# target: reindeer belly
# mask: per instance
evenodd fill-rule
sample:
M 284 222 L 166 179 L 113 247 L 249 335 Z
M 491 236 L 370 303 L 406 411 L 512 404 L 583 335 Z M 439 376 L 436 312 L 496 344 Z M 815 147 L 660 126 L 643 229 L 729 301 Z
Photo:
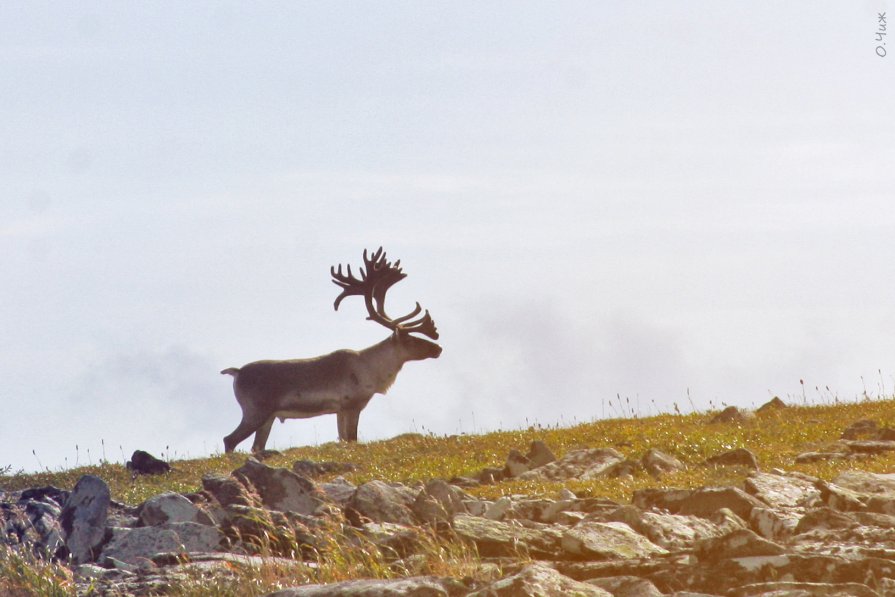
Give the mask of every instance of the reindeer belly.
M 348 397 L 338 392 L 316 392 L 312 391 L 288 395 L 281 402 L 281 406 L 273 414 L 282 421 L 288 418 L 310 418 L 322 415 L 338 413 L 344 405 Z

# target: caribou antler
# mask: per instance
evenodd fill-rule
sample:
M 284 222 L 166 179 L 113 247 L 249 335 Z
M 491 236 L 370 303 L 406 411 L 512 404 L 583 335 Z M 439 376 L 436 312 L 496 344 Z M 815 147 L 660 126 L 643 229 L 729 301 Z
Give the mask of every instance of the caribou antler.
M 423 310 L 418 302 L 410 313 L 397 318 L 390 318 L 385 311 L 385 298 L 389 289 L 408 275 L 401 270 L 399 259 L 393 263 L 388 261 L 382 247 L 369 256 L 366 249 L 363 255 L 364 267 L 360 269 L 360 278 L 353 276 L 350 264 L 343 275 L 341 264 L 331 268 L 332 281 L 343 289 L 333 304 L 337 311 L 341 301 L 348 296 L 356 295 L 364 297 L 369 319 L 395 331 L 420 333 L 433 339 L 438 339 L 437 329 L 427 309 L 422 317 L 415 319 Z

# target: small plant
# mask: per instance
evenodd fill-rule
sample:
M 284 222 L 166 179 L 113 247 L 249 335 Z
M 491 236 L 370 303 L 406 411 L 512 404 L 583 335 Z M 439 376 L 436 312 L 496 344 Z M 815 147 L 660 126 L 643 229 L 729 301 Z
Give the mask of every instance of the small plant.
M 62 565 L 46 561 L 29 553 L 16 550 L 6 545 L 0 544 L 0 595 L 15 597 L 37 595 L 48 597 L 68 597 L 76 592 L 72 572 Z

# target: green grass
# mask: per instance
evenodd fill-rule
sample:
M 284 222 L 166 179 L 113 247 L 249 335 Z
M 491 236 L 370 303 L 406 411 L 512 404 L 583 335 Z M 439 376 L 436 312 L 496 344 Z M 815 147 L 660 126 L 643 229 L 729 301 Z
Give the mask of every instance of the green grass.
M 895 455 L 884 455 L 856 463 L 838 461 L 796 465 L 793 460 L 798 453 L 821 448 L 837 440 L 844 428 L 857 419 L 875 419 L 880 426 L 895 425 L 895 399 L 886 399 L 820 406 L 796 406 L 760 414 L 746 423 L 708 425 L 711 413 L 680 415 L 667 414 L 645 418 L 609 419 L 562 428 L 539 428 L 474 435 L 446 436 L 407 434 L 388 440 L 354 444 L 336 443 L 288 449 L 264 461 L 271 466 L 291 467 L 292 462 L 301 459 L 354 462 L 358 469 L 343 476 L 356 484 L 377 478 L 408 483 L 460 475 L 471 476 L 486 466 L 502 466 L 511 447 L 525 451 L 532 440 L 543 440 L 558 457 L 576 448 L 613 447 L 629 457 L 638 458 L 651 447 L 675 456 L 688 465 L 687 470 L 663 478 L 660 483 L 646 474 L 629 479 L 602 479 L 573 483 L 509 482 L 469 490 L 474 494 L 488 499 L 517 492 L 549 496 L 565 487 L 587 495 L 627 500 L 635 488 L 661 485 L 687 487 L 735 483 L 748 472 L 737 467 L 706 467 L 700 465 L 707 457 L 742 446 L 754 452 L 763 469 L 780 468 L 827 478 L 855 465 L 870 471 L 891 470 Z M 82 474 L 95 474 L 110 485 L 113 499 L 135 505 L 163 491 L 191 492 L 201 489 L 201 477 L 208 472 L 228 473 L 243 464 L 248 454 L 238 453 L 171 462 L 174 470 L 168 475 L 131 478 L 130 472 L 118 463 L 28 474 L 0 475 L 0 487 L 8 491 L 46 485 L 70 489 Z
M 631 477 L 568 482 L 512 481 L 469 489 L 472 494 L 489 499 L 511 494 L 553 497 L 564 487 L 583 497 L 606 497 L 628 503 L 634 490 L 649 487 L 739 486 L 750 471 L 744 467 L 703 466 L 705 458 L 742 446 L 753 451 L 763 469 L 781 468 L 829 479 L 852 467 L 874 472 L 891 472 L 895 466 L 895 452 L 859 461 L 837 461 L 797 464 L 793 460 L 801 452 L 819 450 L 836 441 L 847 426 L 858 419 L 873 419 L 882 427 L 895 425 L 895 399 L 867 400 L 855 403 L 792 407 L 763 413 L 744 423 L 709 424 L 712 413 L 604 420 L 562 428 L 542 428 L 458 436 L 407 434 L 388 440 L 356 444 L 331 443 L 319 446 L 288 449 L 266 460 L 270 466 L 290 467 L 298 459 L 355 463 L 358 470 L 343 475 L 356 485 L 375 478 L 410 483 L 460 475 L 472 476 L 484 467 L 502 466 L 510 449 L 526 450 L 532 440 L 542 440 L 560 457 L 572 449 L 613 447 L 629 458 L 639 458 L 652 447 L 677 457 L 687 465 L 686 469 L 657 480 L 642 472 Z M 420 556 L 406 562 L 369 543 L 348 527 L 338 526 L 326 534 L 332 539 L 309 565 L 287 566 L 274 556 L 290 551 L 271 539 L 269 564 L 209 579 L 200 575 L 176 585 L 174 594 L 257 595 L 290 585 L 364 577 L 389 578 L 418 573 L 489 578 L 496 572 L 484 564 L 471 547 L 431 534 L 423 534 Z M 173 471 L 166 475 L 133 478 L 122 465 L 111 464 L 29 474 L 0 475 L 0 487 L 8 491 L 46 485 L 71 489 L 82 474 L 96 474 L 109 484 L 113 499 L 135 505 L 163 491 L 191 492 L 201 489 L 201 476 L 213 472 L 226 474 L 245 463 L 245 453 L 172 461 Z M 63 567 L 47 564 L 5 550 L 0 552 L 0 590 L 12 594 L 71 594 L 71 574 Z

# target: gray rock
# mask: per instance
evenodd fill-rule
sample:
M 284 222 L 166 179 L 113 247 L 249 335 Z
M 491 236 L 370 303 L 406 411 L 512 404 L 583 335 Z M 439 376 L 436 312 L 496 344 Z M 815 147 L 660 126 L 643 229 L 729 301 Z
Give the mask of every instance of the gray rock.
M 343 508 L 357 489 L 357 487 L 342 477 L 338 477 L 330 482 L 319 483 L 318 487 L 323 493 L 326 499 Z
M 490 520 L 502 520 L 509 509 L 512 507 L 513 503 L 511 499 L 506 496 L 502 496 L 488 506 L 484 512 L 483 517 Z
M 745 448 L 738 448 L 708 458 L 705 462 L 708 465 L 742 465 L 756 470 L 759 468 L 757 459 L 751 451 Z
M 526 456 L 532 468 L 536 468 L 548 464 L 557 460 L 556 456 L 544 442 L 540 440 L 535 440 L 531 442 L 529 450 Z
M 394 554 L 401 558 L 412 554 L 414 549 L 419 545 L 421 536 L 420 531 L 413 527 L 390 523 L 368 522 L 361 527 L 361 533 L 375 545 L 386 550 L 386 553 Z
M 878 455 L 886 452 L 895 451 L 895 441 L 889 440 L 841 440 L 837 443 L 844 446 L 851 453 L 859 456 Z
M 217 474 L 205 474 L 202 479 L 203 489 L 218 501 L 222 506 L 226 507 L 231 505 L 254 506 L 260 502 L 260 497 L 239 481 L 231 476 L 225 476 Z
M 576 478 L 584 480 L 596 478 L 604 474 L 611 466 L 625 459 L 623 455 L 613 449 L 595 449 L 575 450 L 570 452 L 558 460 L 521 474 L 519 478 L 525 480 L 566 480 Z
M 528 458 L 515 449 L 511 449 L 508 455 L 503 471 L 504 477 L 509 478 L 517 477 L 528 471 L 532 468 L 531 464 Z
M 732 589 L 727 593 L 728 597 L 879 597 L 879 593 L 866 585 L 852 582 L 844 583 L 785 582 L 780 580 L 779 582 L 754 583 Z
M 131 471 L 134 476 L 141 475 L 156 475 L 168 473 L 171 469 L 170 465 L 166 462 L 142 450 L 135 450 L 132 455 L 131 460 L 127 461 L 126 468 Z
M 857 470 L 849 470 L 841 473 L 833 479 L 833 483 L 840 487 L 856 492 L 868 494 L 887 494 L 895 496 L 895 474 L 886 474 L 874 473 Z
M 270 593 L 265 597 L 448 597 L 461 594 L 462 588 L 454 581 L 432 577 L 413 577 L 393 580 L 356 580 L 327 584 L 317 584 L 291 588 Z
M 417 497 L 412 506 L 412 511 L 420 522 L 433 523 L 440 521 L 450 522 L 457 513 L 463 513 L 467 511 L 464 502 L 472 497 L 441 479 L 434 479 L 426 484 Z
M 699 541 L 693 549 L 700 561 L 718 561 L 726 559 L 762 556 L 771 556 L 783 554 L 785 550 L 783 546 L 758 536 L 754 531 L 746 529 L 740 529 L 727 534 L 721 537 L 713 537 Z
M 168 492 L 151 497 L 139 507 L 139 526 L 154 526 L 167 523 L 182 522 L 195 522 L 208 525 L 214 524 L 210 517 L 184 496 L 173 492 Z
M 564 551 L 572 557 L 583 557 L 587 559 L 615 559 L 644 557 L 668 553 L 665 549 L 651 542 L 645 537 L 639 534 L 626 524 L 621 522 L 594 522 L 585 520 L 564 532 L 562 536 L 561 545 Z
M 750 474 L 744 482 L 744 490 L 774 508 L 801 508 L 811 505 L 820 498 L 820 493 L 811 480 L 794 476 L 759 472 Z
M 809 451 L 797 455 L 794 460 L 797 463 L 809 463 L 832 460 L 852 460 L 856 459 L 856 455 L 845 452 L 823 452 Z
M 140 565 L 150 561 L 153 556 L 159 553 L 181 553 L 214 551 L 219 548 L 224 535 L 215 527 L 192 522 L 182 522 L 150 527 L 124 528 L 112 527 L 111 537 L 102 550 L 99 561 L 108 558 L 129 564 Z
M 820 500 L 829 507 L 842 512 L 866 510 L 866 496 L 862 494 L 840 486 L 834 483 L 830 483 L 823 480 L 819 480 L 814 484 L 820 493 Z
M 357 469 L 356 465 L 352 463 L 344 463 L 327 461 L 321 462 L 316 462 L 308 460 L 300 460 L 293 463 L 292 471 L 300 475 L 312 478 L 327 474 L 351 472 Z
M 612 593 L 594 585 L 577 581 L 564 576 L 554 569 L 539 563 L 534 563 L 526 566 L 519 572 L 494 582 L 482 589 L 471 593 L 468 597 L 566 597 L 570 596 L 587 597 L 612 597 Z
M 311 514 L 324 502 L 324 496 L 310 479 L 297 474 L 287 469 L 271 467 L 250 457 L 243 466 L 233 472 L 233 476 L 246 479 L 257 491 L 266 507 L 284 512 L 291 511 L 303 514 Z
M 769 401 L 762 405 L 756 411 L 757 414 L 765 413 L 778 410 L 780 409 L 787 408 L 787 406 L 780 398 L 775 396 Z
M 799 512 L 804 509 L 763 508 L 757 507 L 750 512 L 749 526 L 757 533 L 764 538 L 772 540 L 784 540 L 794 534 L 796 528 L 803 515 Z
M 676 514 L 693 515 L 707 518 L 722 508 L 728 508 L 741 518 L 748 520 L 753 507 L 766 507 L 765 503 L 735 487 L 706 487 L 695 490 L 665 489 L 646 489 L 634 491 L 633 504 L 645 511 L 655 507 Z
M 381 481 L 375 480 L 363 484 L 358 487 L 346 504 L 346 513 L 354 525 L 359 526 L 367 521 L 380 522 L 388 522 L 411 526 L 416 522 L 410 507 L 416 496 L 410 497 L 407 492 Z
M 94 561 L 94 551 L 103 541 L 105 534 L 105 524 L 111 499 L 109 487 L 101 478 L 91 475 L 84 475 L 79 479 L 64 506 L 60 516 L 60 524 L 63 536 L 72 561 L 76 565 Z
M 853 422 L 849 427 L 844 430 L 841 436 L 841 439 L 854 440 L 864 436 L 874 436 L 879 428 L 875 420 L 865 419 Z
M 813 530 L 844 529 L 849 529 L 859 526 L 858 522 L 849 516 L 830 508 L 823 507 L 813 509 L 806 513 L 799 521 L 793 531 L 794 534 L 806 533 Z
M 687 516 L 650 511 L 645 512 L 634 506 L 624 506 L 609 514 L 609 520 L 623 522 L 658 546 L 670 550 L 678 550 L 691 547 L 696 541 L 721 535 L 724 531 L 715 524 L 708 520 L 694 516 Z
M 733 422 L 740 423 L 749 421 L 755 418 L 755 414 L 751 412 L 741 410 L 734 406 L 728 406 L 709 421 L 710 424 L 726 423 Z
M 614 597 L 662 597 L 663 595 L 651 581 L 634 576 L 613 576 L 609 577 L 592 579 L 585 582 L 598 587 L 608 592 Z
M 686 469 L 685 465 L 679 460 L 672 456 L 655 449 L 650 449 L 645 453 L 641 459 L 641 463 L 644 469 L 653 477 L 659 477 L 664 474 L 671 473 Z
M 561 552 L 560 542 L 562 538 L 561 530 L 543 525 L 537 528 L 530 528 L 521 525 L 475 517 L 465 514 L 459 514 L 454 518 L 453 529 L 459 537 L 474 542 L 480 555 L 485 557 L 500 556 L 517 556 L 521 554 L 528 554 L 539 557 L 557 557 Z

